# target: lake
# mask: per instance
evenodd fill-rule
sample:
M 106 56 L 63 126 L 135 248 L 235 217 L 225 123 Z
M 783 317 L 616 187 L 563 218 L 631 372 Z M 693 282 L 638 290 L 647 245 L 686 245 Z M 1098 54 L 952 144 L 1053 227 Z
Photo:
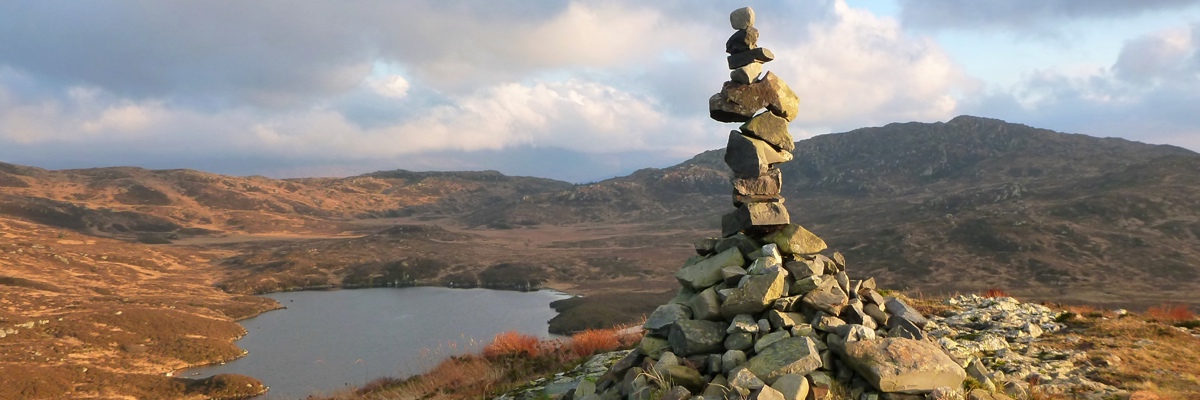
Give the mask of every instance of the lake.
M 225 364 L 191 369 L 178 373 L 180 377 L 198 378 L 225 373 L 234 373 L 256 377 L 272 389 L 260 399 L 302 399 L 313 393 L 329 393 L 349 387 L 355 387 L 380 376 L 408 376 L 424 372 L 449 356 L 482 349 L 497 333 L 513 330 L 541 337 L 549 337 L 547 321 L 556 315 L 549 303 L 569 296 L 554 291 L 520 292 L 479 289 L 455 289 L 432 287 L 414 287 L 272 293 L 266 295 L 288 308 L 269 312 L 240 322 L 249 333 L 236 344 L 249 352 L 247 356 Z

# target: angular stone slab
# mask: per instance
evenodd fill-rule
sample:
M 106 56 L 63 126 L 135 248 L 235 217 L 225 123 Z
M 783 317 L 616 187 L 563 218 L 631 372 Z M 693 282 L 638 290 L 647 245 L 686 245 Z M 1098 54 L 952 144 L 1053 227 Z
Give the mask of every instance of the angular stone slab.
M 738 178 L 753 178 L 767 174 L 773 165 L 793 160 L 792 153 L 778 150 L 765 141 L 744 135 L 737 131 L 731 131 L 724 156 L 724 160 Z
M 884 338 L 884 339 L 847 342 L 844 350 L 843 359 L 869 383 L 880 391 L 913 394 L 929 393 L 936 387 L 961 387 L 967 373 L 936 344 L 928 342 L 901 338 Z
M 681 320 L 687 320 L 692 318 L 692 312 L 690 308 L 681 304 L 665 304 L 657 307 L 655 311 L 650 314 L 643 326 L 649 333 L 665 336 L 673 324 Z
M 762 246 L 755 240 L 745 235 L 739 234 L 720 239 L 717 243 L 715 249 L 718 252 L 722 252 L 735 247 L 739 249 L 744 256 L 753 253 Z
M 803 315 L 799 313 L 789 312 L 784 312 L 776 310 L 769 310 L 766 315 L 771 324 L 773 329 L 784 330 L 789 329 L 794 325 L 805 323 L 805 319 Z
M 779 169 L 775 168 L 768 168 L 764 173 L 754 177 L 742 178 L 733 178 L 731 182 L 736 193 L 746 195 L 778 196 L 781 192 L 782 180 L 782 175 Z
M 723 280 L 722 269 L 729 266 L 743 266 L 745 261 L 740 250 L 736 248 L 730 248 L 700 262 L 677 271 L 674 277 L 685 287 L 697 291 L 701 291 Z
M 783 203 L 785 199 L 783 197 L 776 195 L 772 196 L 758 195 L 751 195 L 749 196 L 740 194 L 735 190 L 732 195 L 732 204 L 735 208 L 740 207 L 746 204 L 759 203 Z
M 683 398 L 685 399 L 690 397 L 691 392 L 700 392 L 707 383 L 703 376 L 696 370 L 686 366 L 677 365 L 666 367 L 663 374 L 668 383 L 686 388 L 689 392 Z
M 715 289 L 711 287 L 699 293 L 686 303 L 687 307 L 691 309 L 692 318 L 699 320 L 718 320 L 722 318 L 720 312 L 720 303 Z M 725 267 L 729 269 L 734 267 Z
M 849 299 L 847 295 L 837 284 L 833 279 L 825 279 L 817 289 L 810 292 L 803 297 L 802 304 L 810 309 L 822 311 L 830 315 L 837 316 L 842 314 L 842 310 L 848 305 Z
M 908 305 L 902 300 L 898 298 L 889 298 L 883 307 L 885 311 L 893 317 L 897 317 L 905 319 L 911 322 L 917 327 L 922 329 L 929 321 L 915 309 Z
M 827 245 L 822 239 L 797 224 L 790 224 L 781 230 L 764 237 L 763 241 L 769 243 L 775 243 L 779 248 L 781 252 L 785 254 L 804 255 L 817 253 L 826 249 Z
M 753 63 L 763 63 L 772 61 L 774 58 L 774 54 L 768 49 L 762 47 L 758 47 L 750 50 L 732 54 L 727 57 L 728 69 L 734 69 Z
M 751 63 L 744 66 L 731 70 L 730 75 L 730 80 L 734 82 L 745 84 L 749 84 L 759 79 L 762 72 L 763 67 L 761 63 Z
M 733 54 L 749 51 L 757 48 L 757 41 L 759 37 L 759 33 L 757 29 L 753 27 L 750 27 L 736 31 L 726 42 L 726 53 Z
M 638 352 L 648 357 L 656 359 L 661 358 L 664 353 L 670 350 L 670 346 L 667 339 L 650 335 L 645 335 L 641 341 L 638 348 Z
M 760 139 L 768 143 L 777 149 L 790 152 L 794 150 L 795 146 L 793 139 L 788 130 L 788 121 L 785 119 L 772 113 L 763 113 L 754 117 L 749 121 L 740 126 L 740 131 L 744 134 Z
M 697 354 L 716 353 L 724 351 L 723 344 L 726 335 L 725 330 L 726 324 L 722 322 L 689 320 L 678 322 L 672 326 L 668 338 L 672 351 L 677 355 L 684 357 Z
M 803 375 L 811 373 L 822 366 L 820 355 L 811 338 L 805 337 L 793 337 L 781 340 L 766 348 L 746 362 L 745 367 L 768 384 L 772 384 L 780 377 L 790 374 L 798 374 Z
M 730 22 L 733 29 L 738 30 L 746 29 L 754 26 L 755 18 L 755 14 L 752 8 L 748 7 L 744 7 L 734 10 L 730 15 Z
M 789 374 L 780 377 L 770 386 L 779 391 L 785 400 L 805 400 L 809 392 L 809 384 L 805 376 L 797 374 Z
M 724 233 L 733 232 L 739 232 L 756 227 L 770 227 L 784 225 L 790 223 L 790 217 L 786 208 L 782 203 L 746 203 L 730 214 L 732 217 L 727 219 L 723 216 L 722 223 L 722 230 Z
M 785 119 L 789 122 L 793 121 L 798 115 L 799 98 L 785 82 L 777 76 L 771 72 L 767 72 L 757 83 L 766 85 L 766 89 L 760 89 L 771 93 L 767 109 L 773 113 Z
M 721 306 L 721 314 L 727 319 L 731 319 L 740 314 L 753 314 L 761 312 L 769 308 L 775 300 L 783 296 L 786 284 L 786 274 L 782 271 L 777 270 L 766 274 L 749 276 L 747 283 L 743 286 L 734 290 Z

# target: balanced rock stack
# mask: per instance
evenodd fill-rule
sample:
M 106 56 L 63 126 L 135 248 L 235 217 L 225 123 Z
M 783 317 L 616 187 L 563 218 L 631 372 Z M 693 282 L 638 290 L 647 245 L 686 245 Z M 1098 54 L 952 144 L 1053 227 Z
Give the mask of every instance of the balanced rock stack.
M 643 324 L 646 335 L 636 350 L 615 364 L 596 384 L 596 392 L 578 394 L 575 398 L 684 399 L 699 396 L 706 399 L 823 399 L 836 393 L 842 398 L 865 399 L 917 399 L 940 388 L 959 389 L 967 374 L 939 345 L 926 338 L 922 328 L 928 320 L 902 300 L 877 293 L 874 279 L 850 280 L 844 258 L 838 253 L 825 256 L 826 242 L 800 226 L 791 223 L 780 194 L 781 180 L 775 164 L 790 160 L 793 143 L 786 124 L 796 116 L 798 98 L 781 80 L 770 72 L 760 77 L 762 63 L 773 59 L 771 52 L 758 46 L 753 11 L 745 7 L 730 14 L 736 32 L 727 43 L 732 80 L 709 101 L 712 118 L 725 122 L 746 122 L 731 134 L 725 159 L 734 172 L 734 203 L 739 209 L 723 218 L 722 237 L 697 241 L 696 254 L 674 275 L 682 287 L 674 300 L 657 308 Z
M 709 99 L 710 117 L 721 122 L 741 122 L 740 129 L 730 133 L 724 159 L 734 173 L 733 203 L 737 210 L 723 217 L 722 230 L 724 237 L 743 231 L 753 234 L 762 234 L 789 223 L 790 219 L 780 194 L 782 177 L 775 165 L 791 160 L 794 143 L 786 125 L 797 117 L 799 101 L 797 97 L 784 81 L 771 72 L 762 73 L 764 63 L 774 60 L 773 52 L 758 46 L 759 31 L 754 27 L 755 16 L 752 9 L 746 7 L 734 11 L 730 17 L 731 26 L 737 31 L 726 42 L 727 59 L 731 80 L 724 83 L 722 90 Z

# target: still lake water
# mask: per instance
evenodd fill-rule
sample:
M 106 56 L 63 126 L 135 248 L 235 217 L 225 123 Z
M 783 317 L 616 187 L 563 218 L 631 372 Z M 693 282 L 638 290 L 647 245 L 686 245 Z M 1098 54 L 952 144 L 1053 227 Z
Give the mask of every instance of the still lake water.
M 225 364 L 191 369 L 178 373 L 180 377 L 198 378 L 225 373 L 234 373 L 256 377 L 272 389 L 261 399 L 302 399 L 313 393 L 328 393 L 355 386 L 381 376 L 408 376 L 424 372 L 449 356 L 481 349 L 498 333 L 513 330 L 541 337 L 549 337 L 547 321 L 557 315 L 548 303 L 570 296 L 550 291 L 520 292 L 479 289 L 454 289 L 430 287 L 414 287 L 272 293 L 265 296 L 276 300 L 288 309 L 272 311 L 240 322 L 249 333 L 236 344 L 249 352 L 247 356 Z

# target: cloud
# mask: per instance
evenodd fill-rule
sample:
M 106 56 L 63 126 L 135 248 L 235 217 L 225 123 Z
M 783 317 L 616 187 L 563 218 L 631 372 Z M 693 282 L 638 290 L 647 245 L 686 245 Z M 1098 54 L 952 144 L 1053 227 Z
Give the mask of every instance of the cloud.
M 1067 0 L 983 0 L 967 1 L 945 0 L 899 0 L 901 7 L 901 19 L 906 26 L 937 29 L 944 28 L 976 30 L 983 28 L 994 28 L 1020 30 L 1035 28 L 1042 30 L 1054 30 L 1054 24 L 1073 19 L 1093 19 L 1123 17 L 1152 12 L 1181 9 L 1200 4 L 1199 0 L 1091 0 L 1087 1 Z
M 1168 143 L 1200 150 L 1200 114 L 1195 112 L 1195 105 L 1200 103 L 1200 64 L 1195 61 L 1200 53 L 1200 23 L 1185 27 L 1168 28 L 1129 40 L 1125 44 L 1111 67 L 1088 69 L 1044 69 L 1028 74 L 1012 91 L 994 92 L 964 103 L 963 112 L 984 114 L 1045 128 L 1093 135 L 1122 137 L 1152 143 Z

